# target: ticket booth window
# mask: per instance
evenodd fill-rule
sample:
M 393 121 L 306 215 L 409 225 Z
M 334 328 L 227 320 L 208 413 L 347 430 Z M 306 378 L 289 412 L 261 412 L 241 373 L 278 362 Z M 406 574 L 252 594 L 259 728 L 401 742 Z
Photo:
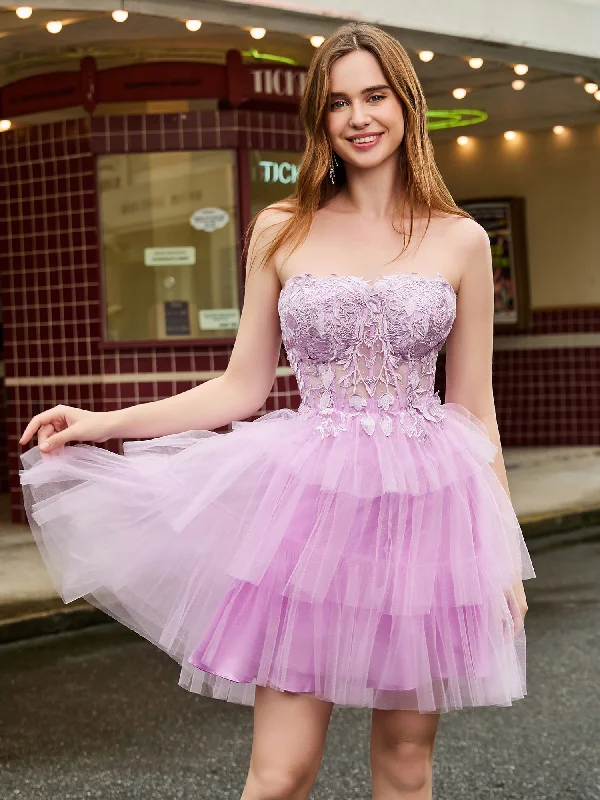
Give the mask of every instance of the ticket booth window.
M 105 295 L 106 340 L 116 342 L 185 339 L 215 339 L 235 336 L 239 321 L 238 274 L 238 221 L 236 217 L 234 151 L 224 150 L 106 155 L 98 158 Z
M 261 209 L 290 195 L 294 190 L 302 153 L 290 151 L 250 150 L 250 180 L 251 190 L 250 195 L 252 216 L 258 213 Z

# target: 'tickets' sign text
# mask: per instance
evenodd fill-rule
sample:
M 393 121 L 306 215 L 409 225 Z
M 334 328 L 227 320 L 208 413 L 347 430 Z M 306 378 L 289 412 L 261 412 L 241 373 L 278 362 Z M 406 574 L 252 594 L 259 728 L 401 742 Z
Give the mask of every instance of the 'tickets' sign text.
M 306 70 L 291 68 L 265 68 L 255 69 L 250 69 L 253 82 L 253 92 L 256 97 L 283 98 L 290 100 L 300 100 L 306 84 Z

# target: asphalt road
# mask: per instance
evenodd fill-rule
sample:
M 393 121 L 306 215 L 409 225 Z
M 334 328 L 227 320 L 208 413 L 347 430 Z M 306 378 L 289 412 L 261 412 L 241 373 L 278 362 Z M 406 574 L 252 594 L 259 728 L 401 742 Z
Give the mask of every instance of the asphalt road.
M 33 640 L 0 648 L 0 800 L 62 800 L 94 798 L 105 800 L 239 800 L 250 753 L 253 709 L 191 695 L 177 686 L 178 664 L 136 636 L 113 624 L 84 631 Z M 528 696 L 510 708 L 473 709 L 442 715 L 437 739 L 434 770 L 434 799 L 443 800 L 600 800 L 600 530 L 582 532 L 578 541 L 571 535 L 529 542 L 538 578 L 526 583 L 529 606 L 526 629 L 528 634 Z M 313 800 L 369 800 L 368 743 L 370 716 L 366 709 L 334 709 L 324 759 L 312 796 Z

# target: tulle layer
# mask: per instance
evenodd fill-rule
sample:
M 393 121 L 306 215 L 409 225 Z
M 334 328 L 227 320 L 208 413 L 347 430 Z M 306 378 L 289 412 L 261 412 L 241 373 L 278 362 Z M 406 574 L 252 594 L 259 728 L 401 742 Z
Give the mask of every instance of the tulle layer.
M 526 694 L 525 639 L 513 586 L 535 574 L 512 504 L 490 465 L 497 450 L 480 422 L 459 404 L 444 404 L 441 424 L 431 423 L 426 441 L 399 432 L 367 436 L 357 423 L 336 437 L 320 438 L 314 421 L 289 410 L 273 412 L 254 422 L 235 423 L 231 434 L 197 431 L 126 444 L 124 456 L 88 445 L 71 446 L 45 457 L 36 446 L 22 456 L 21 480 L 30 524 L 55 585 L 66 603 L 82 596 L 163 649 L 182 665 L 180 684 L 193 692 L 252 705 L 256 684 L 313 695 L 343 705 L 415 709 L 424 713 L 483 705 L 509 705 Z

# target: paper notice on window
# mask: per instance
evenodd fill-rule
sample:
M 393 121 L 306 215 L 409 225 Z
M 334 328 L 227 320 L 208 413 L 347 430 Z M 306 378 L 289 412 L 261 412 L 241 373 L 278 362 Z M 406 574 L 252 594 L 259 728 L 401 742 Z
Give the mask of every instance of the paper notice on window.
M 230 218 L 228 212 L 222 209 L 215 207 L 206 207 L 197 210 L 190 216 L 190 224 L 195 229 L 210 232 L 223 228 L 228 223 Z
M 235 308 L 226 308 L 224 309 L 204 309 L 199 311 L 199 327 L 203 330 L 230 330 L 237 329 L 239 325 L 240 313 L 239 309 Z
M 167 336 L 189 336 L 191 333 L 190 323 L 189 304 L 187 301 L 164 301 L 165 325 L 165 331 Z
M 144 248 L 144 265 L 153 267 L 166 266 L 164 267 L 191 265 L 196 265 L 196 247 L 154 247 L 154 248 Z

